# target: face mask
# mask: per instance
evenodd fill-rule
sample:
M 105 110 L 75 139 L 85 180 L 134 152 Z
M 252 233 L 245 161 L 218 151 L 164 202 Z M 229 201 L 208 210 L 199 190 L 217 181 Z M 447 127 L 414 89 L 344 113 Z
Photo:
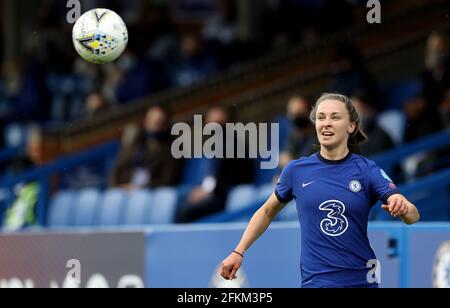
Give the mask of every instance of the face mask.
M 149 141 L 153 140 L 162 141 L 166 139 L 167 135 L 167 133 L 165 132 L 147 132 L 146 135 L 146 140 Z
M 310 125 L 310 121 L 308 117 L 303 116 L 299 116 L 294 119 L 293 122 L 295 126 L 296 127 L 300 129 L 304 129 L 308 127 Z

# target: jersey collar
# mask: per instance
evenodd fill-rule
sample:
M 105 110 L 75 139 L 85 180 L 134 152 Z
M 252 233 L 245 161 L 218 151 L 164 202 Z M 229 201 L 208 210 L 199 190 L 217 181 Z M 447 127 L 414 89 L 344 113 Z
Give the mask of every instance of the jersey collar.
M 336 160 L 329 160 L 323 157 L 320 153 L 321 152 L 317 152 L 316 155 L 318 159 L 324 163 L 334 165 L 341 164 L 349 160 L 352 155 L 352 152 L 349 152 L 346 157 L 342 158 L 344 159 Z

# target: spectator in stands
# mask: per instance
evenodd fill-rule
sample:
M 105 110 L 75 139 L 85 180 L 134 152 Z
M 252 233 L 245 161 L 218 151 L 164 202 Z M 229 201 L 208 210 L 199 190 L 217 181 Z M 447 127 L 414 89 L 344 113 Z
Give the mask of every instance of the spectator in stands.
M 11 117 L 18 121 L 44 120 L 48 115 L 48 107 L 45 100 L 46 93 L 42 78 L 40 78 L 41 71 L 38 66 L 33 63 L 28 63 L 18 58 L 14 58 L 7 61 L 2 65 L 3 91 L 4 98 L 11 109 Z
M 154 76 L 151 64 L 132 49 L 133 45 L 129 47 L 119 59 L 117 63 L 117 69 L 115 94 L 118 103 L 126 103 L 150 94 L 154 89 L 156 75 Z
M 108 111 L 109 107 L 105 99 L 101 94 L 97 92 L 92 92 L 94 93 L 89 94 L 86 100 L 85 111 L 85 119 L 92 119 L 98 116 L 107 111 Z
M 40 185 L 38 181 L 33 180 L 17 184 L 14 190 L 15 198 L 13 203 L 7 211 L 4 224 L 5 229 L 12 231 L 18 230 L 24 227 L 32 226 L 37 223 L 36 210 L 39 195 Z M 31 129 L 28 137 L 26 151 L 24 155 L 13 160 L 8 166 L 7 175 L 12 176 L 20 174 L 43 164 L 44 163 L 43 154 L 43 137 L 40 128 L 36 127 Z
M 445 169 L 450 167 L 450 147 L 447 147 L 434 151 L 430 153 L 418 164 L 415 176 L 421 176 L 428 175 L 434 172 Z M 444 129 L 450 129 L 450 88 L 444 91 L 443 98 L 439 106 L 439 114 L 442 121 L 442 125 Z
M 25 152 L 22 156 L 17 157 L 10 161 L 7 167 L 7 174 L 13 176 L 32 168 L 42 165 L 44 163 L 43 150 L 43 138 L 41 129 L 37 126 L 30 128 L 27 138 Z
M 429 110 L 434 112 L 436 116 L 436 113 L 439 103 L 442 99 L 444 94 L 444 90 L 450 86 L 450 48 L 448 40 L 444 33 L 435 32 L 430 35 L 427 42 L 425 61 L 426 69 L 422 76 L 424 96 L 426 100 Z
M 333 74 L 335 75 L 334 80 L 330 86 L 330 91 L 344 94 L 350 96 L 358 91 L 364 91 L 377 102 L 380 102 L 379 97 L 378 85 L 374 77 L 368 69 L 360 52 L 356 47 L 348 43 L 344 43 L 337 46 L 332 61 L 331 69 Z M 378 107 L 382 109 L 383 105 Z
M 369 139 L 360 146 L 361 153 L 366 156 L 371 156 L 390 149 L 394 147 L 394 143 L 390 137 L 377 123 L 377 104 L 364 92 L 359 92 L 352 96 L 352 100 L 355 107 L 361 116 L 362 127 Z
M 148 110 L 142 128 L 136 128 L 131 131 L 125 133 L 128 134 L 127 139 L 122 145 L 117 162 L 112 172 L 112 185 L 127 189 L 154 188 L 166 186 L 171 186 L 177 184 L 180 168 L 179 161 L 175 160 L 171 154 L 171 139 L 169 127 L 170 121 L 167 111 L 157 105 Z
M 424 97 L 421 93 L 420 93 L 408 100 L 403 104 L 403 109 L 406 115 L 407 127 L 405 133 L 404 142 L 410 142 L 422 138 L 437 131 L 441 129 L 441 125 L 440 121 L 435 120 L 439 118 L 439 116 L 430 110 Z
M 195 33 L 187 33 L 182 36 L 181 41 L 181 55 L 179 64 L 174 70 L 171 75 L 172 83 L 176 86 L 187 87 L 201 80 L 203 80 L 217 72 L 217 62 L 214 56 L 208 53 L 199 35 Z
M 218 3 L 218 12 L 211 17 L 206 23 L 203 30 L 203 36 L 205 40 L 211 40 L 220 42 L 223 45 L 229 45 L 237 40 L 237 32 L 236 17 L 237 13 L 236 4 L 234 1 L 224 0 L 220 0 Z
M 285 147 L 280 156 L 280 167 L 283 168 L 291 161 L 299 158 L 303 156 L 308 156 L 315 152 L 312 145 L 317 144 L 316 132 L 309 118 L 309 114 L 311 110 L 311 105 L 308 99 L 300 95 L 296 95 L 291 97 L 288 103 L 287 110 L 287 115 L 293 124 L 292 131 L 289 133 Z
M 254 174 L 254 169 L 252 161 L 248 159 L 228 158 L 208 160 L 209 166 L 209 170 L 203 180 L 202 185 L 193 189 L 188 195 L 186 202 L 182 204 L 177 212 L 176 223 L 187 223 L 224 210 L 228 192 L 234 186 L 252 182 Z M 208 111 L 206 118 L 206 123 L 216 123 L 224 127 L 230 119 L 228 112 L 221 107 L 215 107 Z M 224 138 L 224 154 L 229 146 L 226 136 L 221 136 Z M 235 157 L 237 157 L 236 153 L 237 147 L 234 147 L 235 151 Z
M 426 56 L 425 60 L 426 70 L 422 75 L 423 91 L 422 95 L 405 103 L 404 108 L 407 118 L 409 127 L 406 131 L 405 141 L 411 141 L 442 129 L 442 123 L 436 120 L 439 116 L 439 104 L 442 100 L 446 88 L 450 86 L 450 68 L 449 47 L 448 42 L 444 34 L 436 32 L 429 36 L 427 43 Z

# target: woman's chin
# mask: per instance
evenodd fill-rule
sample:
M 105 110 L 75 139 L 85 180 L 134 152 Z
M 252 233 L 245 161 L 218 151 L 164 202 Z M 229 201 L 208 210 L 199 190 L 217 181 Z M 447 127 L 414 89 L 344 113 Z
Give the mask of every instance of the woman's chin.
M 325 139 L 326 140 L 322 139 L 320 142 L 321 145 L 327 147 L 331 147 L 336 143 L 332 141 L 328 139 L 329 140 Z
M 329 150 L 331 150 L 337 147 L 338 144 L 337 144 L 334 142 L 327 140 L 321 142 L 321 146 Z

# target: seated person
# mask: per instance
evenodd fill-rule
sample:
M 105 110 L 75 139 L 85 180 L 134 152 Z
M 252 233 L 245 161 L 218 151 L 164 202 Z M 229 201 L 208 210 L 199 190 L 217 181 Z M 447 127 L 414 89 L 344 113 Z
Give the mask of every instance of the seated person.
M 390 149 L 394 148 L 394 143 L 391 138 L 377 123 L 377 109 L 375 104 L 366 92 L 361 91 L 354 94 L 351 98 L 357 110 L 362 118 L 362 128 L 368 137 L 368 140 L 360 145 L 361 154 L 365 156 L 371 156 Z
M 125 132 L 129 140 L 124 141 L 117 162 L 112 172 L 112 185 L 118 187 L 129 190 L 134 189 L 170 186 L 177 184 L 179 178 L 180 162 L 174 159 L 171 153 L 171 138 L 169 128 L 169 115 L 163 108 L 156 106 L 149 109 L 146 116 L 142 127 L 138 128 L 129 128 L 129 131 Z
M 313 145 L 318 143 L 314 126 L 309 117 L 311 109 L 311 103 L 304 97 L 297 95 L 288 100 L 287 113 L 293 124 L 292 132 L 290 132 L 284 149 L 280 156 L 280 167 L 283 168 L 291 161 L 299 158 L 303 156 L 309 156 L 315 152 Z
M 32 180 L 17 184 L 13 189 L 14 197 L 12 204 L 7 204 L 9 207 L 4 218 L 4 229 L 10 231 L 16 231 L 26 227 L 35 226 L 41 219 L 43 222 L 43 217 L 37 217 L 36 211 L 41 185 L 37 180 Z M 43 137 L 40 128 L 35 127 L 30 130 L 28 137 L 25 154 L 12 160 L 8 165 L 6 174 L 9 176 L 14 176 L 25 172 L 41 165 L 44 163 L 43 156 Z
M 224 210 L 227 196 L 230 189 L 234 186 L 246 183 L 250 183 L 253 179 L 254 169 L 252 161 L 246 158 L 242 159 L 234 158 L 217 158 L 209 161 L 209 169 L 204 178 L 201 186 L 195 188 L 190 191 L 185 202 L 178 209 L 176 220 L 177 223 L 188 223 L 209 215 L 219 212 Z M 208 112 L 206 122 L 220 124 L 223 128 L 229 120 L 229 114 L 222 108 L 213 108 Z M 224 153 L 226 153 L 227 143 L 224 141 Z

